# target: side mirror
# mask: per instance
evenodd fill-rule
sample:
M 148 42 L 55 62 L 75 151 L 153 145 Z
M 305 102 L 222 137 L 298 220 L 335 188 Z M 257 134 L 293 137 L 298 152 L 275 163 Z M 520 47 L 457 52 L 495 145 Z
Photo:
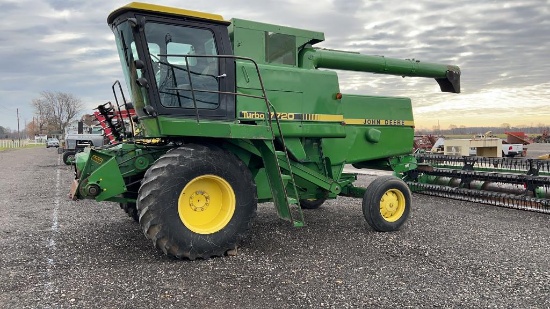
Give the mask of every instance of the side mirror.
M 143 61 L 141 60 L 135 60 L 134 62 L 136 69 L 140 69 L 141 70 L 145 68 L 145 65 Z
M 146 114 L 150 116 L 155 117 L 158 115 L 156 111 L 152 106 L 148 105 L 144 107 L 143 110 Z
M 136 81 L 138 85 L 142 87 L 149 88 L 149 84 L 147 79 L 143 77 L 141 77 L 136 80 Z

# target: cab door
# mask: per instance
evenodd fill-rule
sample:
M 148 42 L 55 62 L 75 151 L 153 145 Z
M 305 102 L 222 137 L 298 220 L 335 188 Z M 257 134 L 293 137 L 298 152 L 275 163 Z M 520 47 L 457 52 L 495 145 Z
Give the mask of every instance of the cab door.
M 231 58 L 218 56 L 232 54 L 231 46 L 227 30 L 227 25 L 206 22 L 154 16 L 138 15 L 137 19 L 143 21 L 140 33 L 136 40 L 136 49 L 140 49 L 138 53 L 146 56 L 142 59 L 148 59 L 149 73 L 147 78 L 149 89 L 149 102 L 157 114 L 161 115 L 207 119 L 234 119 L 235 115 L 235 77 L 235 61 Z

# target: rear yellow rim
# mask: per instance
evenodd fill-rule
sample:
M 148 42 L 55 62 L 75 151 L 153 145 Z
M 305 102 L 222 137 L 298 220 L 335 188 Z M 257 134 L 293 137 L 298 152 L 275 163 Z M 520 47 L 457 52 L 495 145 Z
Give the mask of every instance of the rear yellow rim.
M 386 221 L 390 222 L 394 222 L 400 219 L 404 213 L 406 205 L 405 195 L 398 189 L 390 189 L 385 192 L 382 197 L 380 201 L 380 212 L 382 216 Z
M 194 178 L 186 185 L 181 192 L 178 201 L 178 211 L 180 219 L 187 228 L 196 233 L 203 234 L 211 234 L 221 230 L 226 226 L 231 219 L 235 211 L 236 205 L 236 199 L 234 191 L 228 182 L 222 178 L 214 175 L 205 175 Z

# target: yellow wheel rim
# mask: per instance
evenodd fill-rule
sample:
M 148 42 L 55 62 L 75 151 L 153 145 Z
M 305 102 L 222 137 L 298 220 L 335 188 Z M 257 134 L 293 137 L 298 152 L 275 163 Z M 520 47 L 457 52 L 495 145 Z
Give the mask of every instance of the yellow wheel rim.
M 180 219 L 187 228 L 196 233 L 203 234 L 211 234 L 221 230 L 226 226 L 233 216 L 236 206 L 236 199 L 234 191 L 228 182 L 222 178 L 214 175 L 204 175 L 195 178 L 186 185 L 181 192 L 178 201 L 178 211 Z
M 394 222 L 400 219 L 405 212 L 406 202 L 404 194 L 400 190 L 396 189 L 390 189 L 385 192 L 382 197 L 380 201 L 380 212 L 382 216 L 386 221 L 390 222 Z

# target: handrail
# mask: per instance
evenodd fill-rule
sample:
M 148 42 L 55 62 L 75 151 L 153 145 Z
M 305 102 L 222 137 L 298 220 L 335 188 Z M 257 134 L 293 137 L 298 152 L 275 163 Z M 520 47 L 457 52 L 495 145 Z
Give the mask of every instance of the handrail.
M 130 111 L 129 112 L 128 104 L 124 95 L 121 84 L 118 79 L 113 83 L 112 88 L 113 94 L 114 96 L 118 111 L 118 121 L 122 121 L 122 127 L 124 131 L 124 135 L 126 132 L 126 125 L 124 121 L 123 122 L 123 118 L 120 106 L 117 95 L 116 94 L 115 87 L 118 83 L 119 89 L 119 93 L 120 91 L 123 100 L 124 106 L 127 112 L 128 112 L 128 116 L 130 116 Z M 131 118 L 132 117 L 128 117 L 130 118 L 130 124 L 132 132 L 134 134 L 135 130 L 133 122 Z
M 173 68 L 186 71 L 189 79 L 189 89 L 167 88 L 168 90 L 185 91 L 191 91 L 193 99 L 194 107 L 198 123 L 199 122 L 198 109 L 196 105 L 195 92 L 214 93 L 228 95 L 242 96 L 260 99 L 263 99 L 265 102 L 267 114 L 265 118 L 266 124 L 269 120 L 269 125 L 271 128 L 271 109 L 272 111 L 271 104 L 268 100 L 263 81 L 258 64 L 253 58 L 231 55 L 191 55 L 169 54 L 157 54 L 158 57 L 180 57 L 185 59 L 186 69 L 181 68 L 180 66 L 165 62 L 158 62 Z M 249 61 L 254 65 L 260 84 L 262 92 L 262 96 L 251 95 L 237 92 L 231 92 L 202 89 L 193 89 L 191 74 L 198 74 L 189 70 L 189 63 L 188 58 L 207 58 L 230 59 Z M 274 118 L 277 118 L 276 114 Z

